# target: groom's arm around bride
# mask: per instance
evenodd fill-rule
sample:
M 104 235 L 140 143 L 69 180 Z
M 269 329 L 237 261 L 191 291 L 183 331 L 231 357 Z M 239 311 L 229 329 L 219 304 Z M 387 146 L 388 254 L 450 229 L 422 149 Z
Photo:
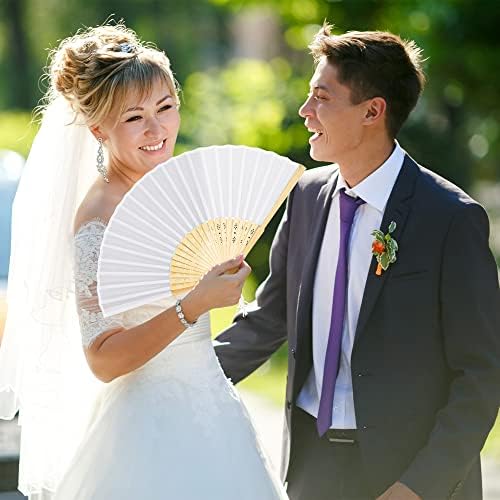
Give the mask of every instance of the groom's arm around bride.
M 489 221 L 483 208 L 456 186 L 416 163 L 395 141 L 396 134 L 416 102 L 424 84 L 419 48 L 387 32 L 352 32 L 335 37 L 326 29 L 319 32 L 311 46 L 317 65 L 308 97 L 300 111 L 307 127 L 315 133 L 310 141 L 312 158 L 338 164 L 307 170 L 292 193 L 270 251 L 270 273 L 259 289 L 246 317 L 238 316 L 234 324 L 218 337 L 217 355 L 227 376 L 237 383 L 263 363 L 288 339 L 288 371 L 282 472 L 292 500 L 350 498 L 362 499 L 375 498 L 440 500 L 450 498 L 473 500 L 481 498 L 480 452 L 497 416 L 500 399 L 500 299 L 496 264 L 488 245 Z M 379 229 L 386 235 L 391 227 L 391 238 L 398 243 L 397 260 L 381 270 L 372 251 L 372 230 Z M 356 208 L 345 238 L 344 199 Z M 323 392 L 329 370 L 334 373 L 334 395 Z M 332 356 L 330 347 L 339 335 L 332 325 L 340 318 L 340 346 Z M 326 405 L 327 432 L 319 423 Z M 339 364 L 331 371 L 330 358 L 335 358 Z M 346 282 L 345 289 L 339 290 L 340 277 Z M 334 307 L 341 296 L 344 307 Z M 349 439 L 336 439 L 344 433 Z

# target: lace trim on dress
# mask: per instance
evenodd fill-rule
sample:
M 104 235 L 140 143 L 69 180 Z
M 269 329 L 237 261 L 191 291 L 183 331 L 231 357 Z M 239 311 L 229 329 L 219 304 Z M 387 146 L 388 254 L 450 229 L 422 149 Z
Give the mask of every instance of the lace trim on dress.
M 97 271 L 100 248 L 107 223 L 100 218 L 96 217 L 81 225 L 75 233 L 75 292 L 83 346 L 88 347 L 103 333 L 113 328 L 124 327 L 124 312 L 104 319 L 99 305 L 97 293 Z

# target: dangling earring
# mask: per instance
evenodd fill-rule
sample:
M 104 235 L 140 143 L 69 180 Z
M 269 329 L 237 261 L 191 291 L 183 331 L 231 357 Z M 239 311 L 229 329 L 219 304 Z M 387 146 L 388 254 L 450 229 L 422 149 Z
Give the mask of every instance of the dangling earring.
M 99 148 L 98 146 L 97 163 L 97 169 L 107 183 L 109 183 L 109 180 L 107 176 L 107 170 L 105 166 L 104 165 L 104 159 L 103 140 L 102 138 L 98 138 Z

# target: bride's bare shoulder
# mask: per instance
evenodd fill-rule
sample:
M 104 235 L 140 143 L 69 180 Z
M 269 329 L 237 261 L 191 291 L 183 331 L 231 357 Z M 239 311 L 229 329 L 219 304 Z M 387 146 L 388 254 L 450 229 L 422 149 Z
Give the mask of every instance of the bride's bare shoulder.
M 105 189 L 97 183 L 91 187 L 80 205 L 74 218 L 73 233 L 75 235 L 82 226 L 88 222 L 95 220 L 99 220 L 106 224 L 109 220 L 121 198 L 118 193 L 114 193 L 111 189 Z

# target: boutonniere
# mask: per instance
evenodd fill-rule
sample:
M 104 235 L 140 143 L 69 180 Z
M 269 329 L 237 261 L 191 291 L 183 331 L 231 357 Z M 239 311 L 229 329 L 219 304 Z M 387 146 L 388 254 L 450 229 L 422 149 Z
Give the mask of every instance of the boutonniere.
M 371 233 L 374 238 L 372 245 L 372 254 L 376 256 L 378 264 L 376 271 L 376 275 L 379 276 L 382 274 L 382 270 L 386 271 L 390 265 L 396 261 L 396 253 L 398 250 L 398 244 L 396 240 L 391 237 L 391 233 L 393 233 L 396 228 L 396 224 L 393 220 L 389 226 L 387 234 L 385 234 L 381 231 L 377 229 Z

